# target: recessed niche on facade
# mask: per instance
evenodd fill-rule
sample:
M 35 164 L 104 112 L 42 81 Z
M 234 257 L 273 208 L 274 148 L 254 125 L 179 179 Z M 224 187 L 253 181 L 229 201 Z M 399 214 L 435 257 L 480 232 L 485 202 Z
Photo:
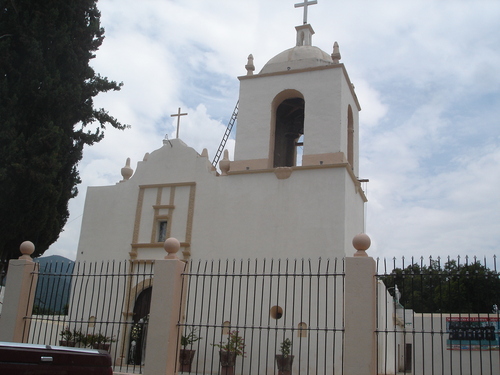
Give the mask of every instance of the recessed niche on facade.
M 231 325 L 230 321 L 226 321 L 223 323 L 222 334 L 225 335 L 229 335 L 230 329 L 230 325 Z
M 297 331 L 297 337 L 301 338 L 303 337 L 307 337 L 307 324 L 303 322 L 302 322 L 298 324 Z

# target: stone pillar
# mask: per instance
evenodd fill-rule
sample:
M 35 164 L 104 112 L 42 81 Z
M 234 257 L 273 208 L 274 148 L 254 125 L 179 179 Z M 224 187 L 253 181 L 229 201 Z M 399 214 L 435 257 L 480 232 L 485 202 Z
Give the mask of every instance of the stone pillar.
M 376 270 L 376 264 L 373 258 L 367 256 L 365 251 L 370 245 L 370 238 L 363 233 L 354 237 L 353 242 L 354 247 L 358 250 L 353 257 L 346 258 L 345 271 L 345 330 L 344 375 L 376 375 L 376 370 L 376 282 L 375 278 Z
M 0 341 L 15 342 L 27 342 L 29 335 L 32 311 L 36 288 L 38 275 L 38 264 L 33 262 L 30 255 L 34 252 L 34 245 L 29 241 L 25 241 L 20 245 L 20 250 L 23 255 L 16 260 L 11 260 L 9 263 L 4 299 L 0 319 Z
M 170 238 L 165 241 L 165 249 L 168 253 L 165 260 L 159 260 L 155 261 L 154 272 L 154 281 L 151 300 L 149 326 L 148 330 L 146 359 L 145 360 L 144 374 L 149 375 L 174 375 L 178 357 L 177 351 L 180 346 L 180 337 L 177 326 L 182 298 L 182 273 L 185 267 L 185 263 L 175 257 L 175 253 L 180 249 L 180 242 L 174 238 Z

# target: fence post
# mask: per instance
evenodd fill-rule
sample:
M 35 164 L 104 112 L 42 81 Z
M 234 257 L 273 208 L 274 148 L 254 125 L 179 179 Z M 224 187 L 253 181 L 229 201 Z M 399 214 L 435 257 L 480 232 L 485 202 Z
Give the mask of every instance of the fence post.
M 35 248 L 32 242 L 26 241 L 20 245 L 20 250 L 23 255 L 15 260 L 10 260 L 8 271 L 3 304 L 0 320 L 0 341 L 17 342 L 27 342 L 29 331 L 38 275 L 32 272 L 38 270 L 38 263 L 34 263 L 30 255 L 33 253 Z
M 179 241 L 174 238 L 170 238 L 165 241 L 164 248 L 169 253 L 164 260 L 159 260 L 155 261 L 154 270 L 154 280 L 151 300 L 149 325 L 146 349 L 146 358 L 144 370 L 144 374 L 149 375 L 174 375 L 176 364 L 178 360 L 177 354 L 180 338 L 177 332 L 177 326 L 182 298 L 181 292 L 182 288 L 182 273 L 185 267 L 185 263 L 175 257 L 175 253 L 179 250 L 180 246 Z
M 375 334 L 376 324 L 376 284 L 375 279 L 376 265 L 374 259 L 366 255 L 365 251 L 370 245 L 370 238 L 365 234 L 361 234 L 354 237 L 353 246 L 358 250 L 353 257 L 347 257 L 345 267 L 345 320 L 344 375 L 376 375 L 376 338 Z

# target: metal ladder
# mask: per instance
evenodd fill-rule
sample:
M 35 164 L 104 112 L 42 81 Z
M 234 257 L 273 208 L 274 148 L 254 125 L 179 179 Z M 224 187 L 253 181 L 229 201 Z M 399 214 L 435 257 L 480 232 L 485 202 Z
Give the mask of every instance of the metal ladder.
M 217 164 L 224 150 L 225 146 L 230 134 L 234 124 L 236 121 L 238 113 L 238 106 L 239 102 L 238 100 L 235 107 L 232 115 L 226 129 L 221 142 L 214 158 L 212 162 L 212 165 L 216 168 L 217 168 Z

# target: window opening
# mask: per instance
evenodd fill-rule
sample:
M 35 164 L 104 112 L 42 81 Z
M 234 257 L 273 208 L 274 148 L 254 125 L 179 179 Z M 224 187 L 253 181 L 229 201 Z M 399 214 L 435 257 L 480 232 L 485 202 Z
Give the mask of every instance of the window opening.
M 296 156 L 295 166 L 301 166 L 302 164 L 303 150 L 304 136 L 302 133 L 299 138 L 295 144 L 296 150 L 295 149 Z
M 167 233 L 167 225 L 168 223 L 165 219 L 164 221 L 160 221 L 158 224 L 158 242 L 164 242 L 167 238 L 166 239 Z

